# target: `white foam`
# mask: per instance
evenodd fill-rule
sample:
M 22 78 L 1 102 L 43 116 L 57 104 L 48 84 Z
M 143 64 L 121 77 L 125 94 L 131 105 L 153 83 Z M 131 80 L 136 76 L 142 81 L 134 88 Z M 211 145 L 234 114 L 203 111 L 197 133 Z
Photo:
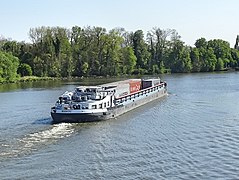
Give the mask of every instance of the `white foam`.
M 6 148 L 5 152 L 0 152 L 0 156 L 4 157 L 15 156 L 26 154 L 37 149 L 41 146 L 47 145 L 57 141 L 58 140 L 62 138 L 69 137 L 74 131 L 73 125 L 68 123 L 64 123 L 60 124 L 57 124 L 52 126 L 48 129 L 30 134 L 26 135 L 24 138 L 20 139 L 17 141 L 18 143 L 14 145 L 10 146 L 11 145 L 2 144 L 2 146 Z
M 20 140 L 21 142 L 25 143 L 24 147 L 28 148 L 38 144 L 43 143 L 50 141 L 55 141 L 55 140 L 70 136 L 74 131 L 73 127 L 72 129 L 72 124 L 62 123 L 63 124 L 58 124 L 54 125 L 49 129 L 31 134 L 27 136 Z

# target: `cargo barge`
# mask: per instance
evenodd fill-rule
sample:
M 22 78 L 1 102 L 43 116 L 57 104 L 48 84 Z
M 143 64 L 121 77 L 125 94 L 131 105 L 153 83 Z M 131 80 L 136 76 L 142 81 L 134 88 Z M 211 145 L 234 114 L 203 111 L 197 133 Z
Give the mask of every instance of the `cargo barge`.
M 167 86 L 166 82 L 162 82 L 159 78 L 157 79 L 149 79 L 145 80 L 139 79 L 130 79 L 101 85 L 97 86 L 84 86 L 76 87 L 74 91 L 67 91 L 61 95 L 55 104 L 55 106 L 51 108 L 51 115 L 54 123 L 62 123 L 60 122 L 73 123 L 88 122 L 99 121 L 114 118 L 120 115 L 140 106 L 149 102 L 167 95 Z

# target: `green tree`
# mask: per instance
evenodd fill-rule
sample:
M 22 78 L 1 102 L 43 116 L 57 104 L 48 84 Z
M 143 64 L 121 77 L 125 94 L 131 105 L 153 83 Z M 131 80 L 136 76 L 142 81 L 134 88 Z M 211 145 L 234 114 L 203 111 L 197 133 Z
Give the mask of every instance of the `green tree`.
M 147 65 L 150 57 L 150 53 L 148 51 L 148 47 L 145 41 L 144 40 L 144 35 L 142 30 L 137 30 L 133 35 L 133 45 L 134 53 L 137 59 L 137 62 L 136 67 L 139 69 L 144 69 L 146 73 L 146 71 Z M 142 70 L 139 71 L 142 73 L 144 73 L 144 71 Z
M 171 68 L 172 72 L 190 72 L 192 68 L 192 66 L 190 56 L 190 52 L 189 48 L 184 46 L 184 42 L 183 42 L 180 40 L 176 40 L 173 45 L 173 48 L 170 54 L 169 55 L 170 68 Z
M 231 49 L 231 55 L 234 62 L 234 67 L 235 67 L 239 66 L 239 50 L 233 49 Z
M 75 26 L 71 28 L 70 41 L 72 53 L 72 60 L 74 69 L 73 74 L 73 75 L 78 76 L 80 76 L 88 74 L 90 70 L 90 59 L 91 55 L 90 54 L 93 50 L 91 49 L 92 47 L 93 40 L 92 31 L 90 27 L 83 29 L 81 27 Z M 85 65 L 88 64 L 87 73 L 82 71 L 86 68 L 81 67 L 85 64 Z
M 207 49 L 208 43 L 206 39 L 205 38 L 201 38 L 197 40 L 196 40 L 195 44 L 196 48 L 202 48 Z
M 176 32 L 177 31 L 169 29 L 165 30 L 155 27 L 147 34 L 147 39 L 149 46 L 149 51 L 151 55 L 151 56 L 148 67 L 153 70 L 151 70 L 153 74 L 157 72 L 163 72 L 165 71 L 164 62 L 166 59 L 169 47 L 168 47 L 170 43 L 168 39 L 170 37 L 172 38 L 173 34 L 174 36 Z
M 215 55 L 218 60 L 219 58 L 224 62 L 222 63 L 226 66 L 224 67 L 232 67 L 233 65 L 233 60 L 231 56 L 231 51 L 230 44 L 227 42 L 223 40 L 219 39 L 216 39 L 208 41 L 208 48 L 212 48 Z
M 200 57 L 202 62 L 201 71 L 205 72 L 214 71 L 215 69 L 216 64 L 217 60 L 217 59 L 212 48 L 211 47 L 206 50 L 202 48 L 201 50 L 200 48 Z
M 234 46 L 234 50 L 235 49 L 239 50 L 239 35 L 237 35 L 236 42 Z
M 19 59 L 11 54 L 10 53 L 2 52 L 0 50 L 0 81 L 1 83 L 5 81 L 10 82 L 14 81 L 17 77 L 17 71 L 19 63 Z
M 125 48 L 121 48 L 121 56 L 122 68 L 121 72 L 124 74 L 128 74 L 130 75 L 134 71 L 136 63 L 137 58 L 136 57 L 134 54 L 134 52 L 132 48 L 133 47 L 123 47 Z
M 31 76 L 32 74 L 32 70 L 30 66 L 27 64 L 23 63 L 21 64 L 20 64 L 18 68 L 18 72 L 22 77 L 25 76 Z
M 192 72 L 200 72 L 201 68 L 201 64 L 199 55 L 199 51 L 198 48 L 191 48 L 190 55 L 190 56 L 192 63 Z
M 224 69 L 224 63 L 222 59 L 221 58 L 217 59 L 217 60 L 215 68 L 216 71 L 219 71 Z
M 20 43 L 19 43 L 16 41 L 5 41 L 5 42 L 2 47 L 2 49 L 3 51 L 11 53 L 13 56 L 18 57 L 20 53 L 20 49 L 21 47 Z
M 29 34 L 31 39 L 33 43 L 33 49 L 32 58 L 34 63 L 33 68 L 33 75 L 47 76 L 51 75 L 52 76 L 60 76 L 64 77 L 71 76 L 72 72 L 74 71 L 73 67 L 70 42 L 69 41 L 69 30 L 65 28 L 57 27 L 41 27 L 37 28 L 31 28 Z M 42 68 L 40 70 L 35 68 Z
M 18 71 L 22 76 L 30 74 L 32 69 L 32 75 L 43 76 L 63 77 L 78 76 L 116 76 L 122 74 L 156 74 L 165 72 L 165 69 L 170 69 L 174 72 L 193 72 L 221 70 L 226 67 L 235 67 L 239 65 L 238 40 L 238 36 L 236 41 L 235 48 L 231 49 L 228 42 L 218 39 L 208 41 L 204 38 L 197 39 L 193 48 L 185 45 L 177 31 L 172 29 L 165 30 L 155 27 L 147 33 L 146 41 L 144 38 L 144 33 L 141 29 L 134 32 L 128 32 L 123 28 L 116 28 L 109 31 L 101 27 L 87 27 L 83 28 L 75 26 L 70 29 L 59 27 L 43 27 L 31 28 L 29 32 L 29 36 L 32 42 L 30 43 L 18 42 L 4 39 L 0 39 L 0 50 L 18 57 L 20 64 Z M 9 61 L 5 60 L 0 64 L 5 64 Z M 6 72 L 6 67 L 3 71 L 3 65 L 1 72 Z M 4 57 L 8 56 L 4 53 Z
M 83 66 L 82 64 L 82 71 L 83 75 L 88 75 L 88 70 L 89 66 L 87 62 L 84 62 Z

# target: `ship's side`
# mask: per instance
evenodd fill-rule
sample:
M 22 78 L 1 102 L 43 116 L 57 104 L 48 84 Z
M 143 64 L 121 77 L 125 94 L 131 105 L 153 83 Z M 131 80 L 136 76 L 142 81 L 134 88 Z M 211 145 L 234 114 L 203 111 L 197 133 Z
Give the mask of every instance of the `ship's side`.
M 143 90 L 128 96 L 122 99 L 124 101 L 111 110 L 112 117 L 116 117 L 122 114 L 132 110 L 147 103 L 157 99 L 161 98 L 166 95 L 167 95 L 167 90 L 163 83 L 162 85 L 161 85 Z M 121 102 L 121 99 L 120 100 Z
M 62 95 L 59 99 L 55 106 L 51 109 L 51 115 L 53 119 L 53 123 L 68 122 L 70 123 L 75 122 L 86 122 L 99 121 L 114 118 L 133 109 L 145 104 L 149 102 L 167 95 L 167 85 L 165 82 L 161 82 L 159 79 L 145 80 L 133 79 L 131 80 L 121 81 L 113 83 L 105 84 L 101 86 L 93 87 L 88 87 L 77 89 L 73 92 L 67 92 Z

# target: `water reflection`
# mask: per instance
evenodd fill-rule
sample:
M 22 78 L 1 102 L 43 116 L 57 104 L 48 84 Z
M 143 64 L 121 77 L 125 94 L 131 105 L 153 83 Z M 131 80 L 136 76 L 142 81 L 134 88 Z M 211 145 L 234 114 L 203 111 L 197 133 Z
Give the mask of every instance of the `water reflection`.
M 21 90 L 33 88 L 54 88 L 62 85 L 62 82 L 60 81 L 39 81 L 35 82 L 26 82 L 16 83 L 0 84 L 0 92 L 6 92 L 15 91 L 19 89 Z

